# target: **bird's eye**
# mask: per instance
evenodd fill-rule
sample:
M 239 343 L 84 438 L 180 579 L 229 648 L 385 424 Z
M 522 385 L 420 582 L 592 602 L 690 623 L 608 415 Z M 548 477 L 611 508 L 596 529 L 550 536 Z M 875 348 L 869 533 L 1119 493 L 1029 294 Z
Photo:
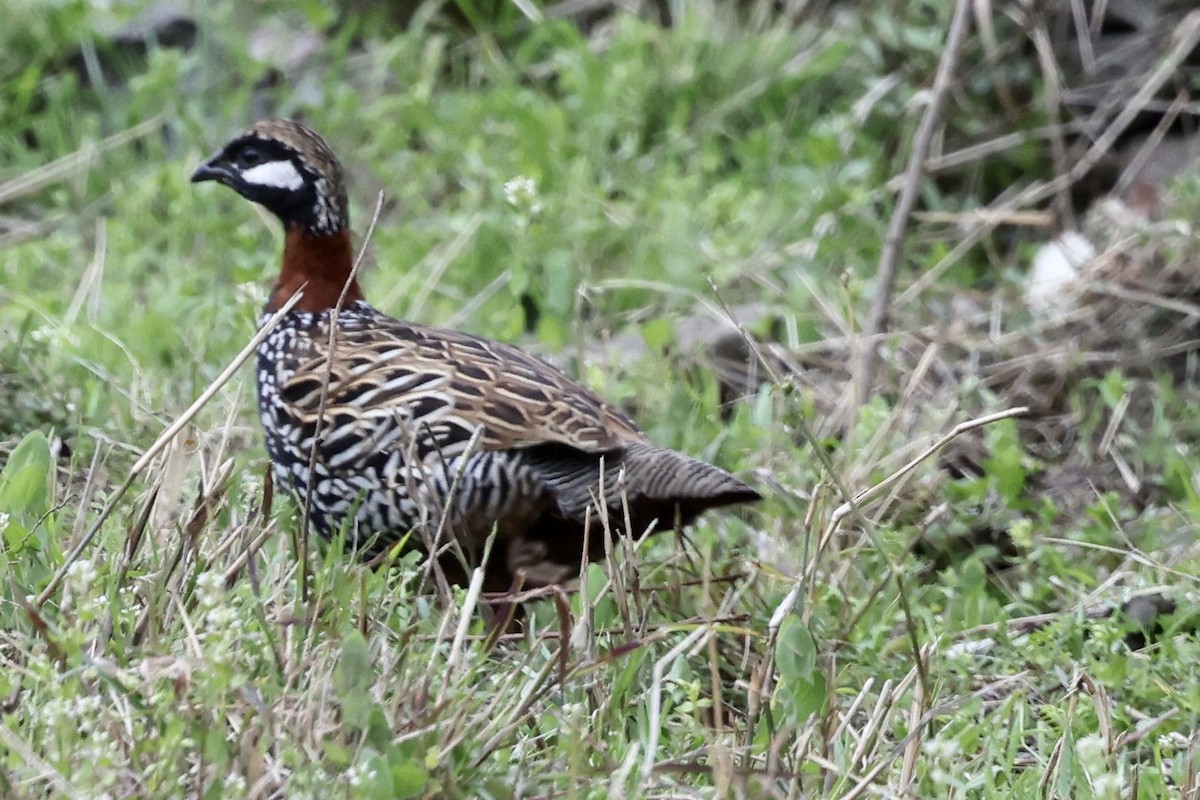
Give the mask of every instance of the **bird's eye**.
M 236 163 L 239 168 L 244 169 L 252 168 L 262 164 L 267 160 L 266 154 L 258 147 L 252 145 L 243 148 L 238 153 L 235 158 Z

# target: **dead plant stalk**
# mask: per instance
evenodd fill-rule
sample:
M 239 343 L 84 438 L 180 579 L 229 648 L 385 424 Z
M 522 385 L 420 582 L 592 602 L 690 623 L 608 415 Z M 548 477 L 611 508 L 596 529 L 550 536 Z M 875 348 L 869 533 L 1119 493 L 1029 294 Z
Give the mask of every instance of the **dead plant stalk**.
M 956 74 L 960 51 L 966 38 L 972 0 L 958 0 L 947 36 L 946 45 L 935 76 L 930 98 L 915 135 L 902 187 L 884 241 L 876 277 L 874 294 L 864 330 L 865 344 L 860 352 L 857 374 L 857 406 L 861 406 L 869 398 L 877 356 L 874 338 L 885 329 L 899 260 L 911 215 L 915 206 L 924 172 L 925 160 L 948 93 Z

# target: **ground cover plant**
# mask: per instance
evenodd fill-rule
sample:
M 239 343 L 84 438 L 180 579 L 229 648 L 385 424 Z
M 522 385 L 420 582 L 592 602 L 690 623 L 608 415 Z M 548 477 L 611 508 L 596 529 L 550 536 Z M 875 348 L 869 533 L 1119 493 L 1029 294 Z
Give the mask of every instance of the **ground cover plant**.
M 1013 7 L 975 3 L 936 125 L 920 136 L 956 17 L 950 4 L 596 3 L 583 15 L 555 3 L 212 3 L 206 8 L 24 1 L 0 35 L 0 788 L 5 797 L 1197 797 L 1196 525 L 1200 515 L 1194 365 L 1197 177 L 1180 170 L 1148 223 L 1080 214 L 1105 255 L 1063 320 L 1040 317 L 1024 303 L 1025 275 L 1050 209 L 1071 201 L 1052 62 L 1040 38 L 1053 24 Z M 564 594 L 534 602 L 524 632 L 489 650 L 478 596 L 436 597 L 412 554 L 371 570 L 332 546 L 299 541 L 296 503 L 268 493 L 249 368 L 217 381 L 251 338 L 280 245 L 277 226 L 233 196 L 190 186 L 190 170 L 233 132 L 265 114 L 304 116 L 336 145 L 352 177 L 352 215 L 361 240 L 383 194 L 363 268 L 367 296 L 387 313 L 512 341 L 553 361 L 634 415 L 654 440 L 745 475 L 767 498 L 746 512 L 712 514 L 684 536 L 623 543 Z M 917 190 L 887 327 L 873 339 L 870 303 L 893 212 L 907 187 Z M 1190 14 L 1147 70 L 1179 70 L 1200 22 Z M 904 179 L 913 152 L 937 144 L 915 181 Z M 1096 115 L 1099 144 L 1123 117 Z

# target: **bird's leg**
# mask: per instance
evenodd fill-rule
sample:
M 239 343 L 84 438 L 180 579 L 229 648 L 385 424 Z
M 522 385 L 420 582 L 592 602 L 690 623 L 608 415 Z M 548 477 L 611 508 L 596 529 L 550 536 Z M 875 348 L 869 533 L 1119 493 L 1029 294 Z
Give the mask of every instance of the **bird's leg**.
M 524 574 L 522 570 L 514 573 L 508 590 L 488 603 L 491 613 L 486 640 L 486 646 L 489 651 L 494 648 L 502 636 L 512 633 L 519 633 L 521 629 L 521 621 L 524 615 L 522 605 L 515 600 L 524 584 Z

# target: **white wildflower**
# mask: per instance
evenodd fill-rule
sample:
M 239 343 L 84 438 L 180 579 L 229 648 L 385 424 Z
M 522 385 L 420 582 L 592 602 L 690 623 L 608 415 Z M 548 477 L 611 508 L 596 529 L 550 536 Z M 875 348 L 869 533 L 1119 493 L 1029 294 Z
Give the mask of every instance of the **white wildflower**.
M 1177 751 L 1186 749 L 1190 743 L 1189 738 L 1182 733 L 1173 731 L 1159 736 L 1157 740 L 1160 748 L 1165 752 L 1170 751 Z
M 60 722 L 66 721 L 71 719 L 71 710 L 69 701 L 59 698 L 50 698 L 41 703 L 39 711 L 43 722 L 49 727 L 57 727 Z
M 212 609 L 221 603 L 225 599 L 224 582 L 224 576 L 215 570 L 202 573 L 196 580 L 196 591 L 198 602 L 203 609 Z
M 1075 749 L 1079 763 L 1088 778 L 1093 790 L 1093 796 L 1100 798 L 1118 798 L 1123 794 L 1124 780 L 1120 772 L 1111 770 L 1108 763 L 1108 755 L 1106 743 L 1103 737 L 1096 733 L 1082 738 L 1076 742 Z
M 260 283 L 251 281 L 238 284 L 236 288 L 235 295 L 239 303 L 249 305 L 257 309 L 266 303 L 267 297 L 267 293 L 265 287 Z
M 1098 733 L 1078 739 L 1075 746 L 1076 755 L 1082 767 L 1090 773 L 1101 773 L 1107 770 L 1105 741 Z
M 66 574 L 66 586 L 71 593 L 77 596 L 86 596 L 98 574 L 98 572 L 92 561 L 88 559 L 79 559 L 70 565 Z
M 30 337 L 36 342 L 43 343 L 55 348 L 70 344 L 74 344 L 75 341 L 67 327 L 60 325 L 53 325 L 51 326 L 41 327 L 34 329 L 30 332 Z
M 514 208 L 526 216 L 533 217 L 540 213 L 543 207 L 539 194 L 536 181 L 528 176 L 520 175 L 512 178 L 505 183 L 503 188 L 506 201 Z
M 948 763 L 954 761 L 961 754 L 961 747 L 956 740 L 938 737 L 926 742 L 923 749 L 932 761 L 940 763 Z
M 101 698 L 96 694 L 77 698 L 74 702 L 74 708 L 73 712 L 76 717 L 87 717 L 98 713 L 101 708 Z
M 375 770 L 364 763 L 360 763 L 352 766 L 345 771 L 344 777 L 350 787 L 356 788 L 367 782 L 373 781 L 376 776 Z
M 1115 772 L 1108 772 L 1091 779 L 1092 787 L 1095 797 L 1104 800 L 1111 798 L 1115 800 L 1123 796 L 1124 782 L 1122 776 Z
M 236 629 L 240 627 L 240 621 L 238 610 L 230 605 L 220 605 L 210 608 L 206 613 L 205 618 L 208 625 L 213 628 L 228 630 Z

